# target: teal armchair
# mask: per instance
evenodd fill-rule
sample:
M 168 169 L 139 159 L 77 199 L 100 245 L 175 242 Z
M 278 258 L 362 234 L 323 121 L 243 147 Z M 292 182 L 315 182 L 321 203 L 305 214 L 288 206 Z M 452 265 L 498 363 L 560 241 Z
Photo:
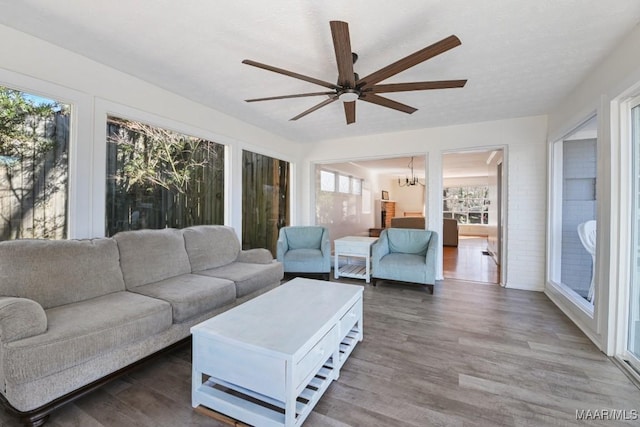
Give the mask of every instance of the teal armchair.
M 378 241 L 372 245 L 372 270 L 373 286 L 377 284 L 377 280 L 387 280 L 422 284 L 427 286 L 433 294 L 436 272 L 436 256 L 438 244 L 438 233 L 427 230 L 392 228 L 383 230 Z
M 328 281 L 330 277 L 331 267 L 331 248 L 328 229 L 321 226 L 288 226 L 280 229 L 277 245 L 277 260 L 283 264 L 285 274 L 287 273 L 300 274 L 320 274 Z

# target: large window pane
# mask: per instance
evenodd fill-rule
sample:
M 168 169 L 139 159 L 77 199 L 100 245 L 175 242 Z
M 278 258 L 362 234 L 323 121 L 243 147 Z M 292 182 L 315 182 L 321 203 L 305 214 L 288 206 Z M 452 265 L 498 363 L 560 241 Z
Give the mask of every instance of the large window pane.
M 68 179 L 69 125 L 70 120 L 69 107 L 54 100 L 40 97 L 0 86 L 0 240 L 27 238 L 40 238 L 63 239 L 67 237 Z
M 268 248 L 275 257 L 279 229 L 289 224 L 289 171 L 290 167 L 288 162 L 248 151 L 243 151 L 243 187 L 243 230 L 242 243 L 243 249 L 260 248 Z
M 110 236 L 120 231 L 140 229 L 181 228 L 193 225 L 212 224 L 224 224 L 224 145 L 182 134 L 143 123 L 109 116 L 107 124 L 107 169 L 106 234 Z
M 489 187 L 485 185 L 481 186 L 455 187 L 444 188 L 443 197 L 443 218 L 455 218 L 461 224 L 488 224 Z
M 597 195 L 596 191 L 597 175 L 597 119 L 594 117 L 561 140 L 554 143 L 552 152 L 553 156 L 552 182 L 553 215 L 550 219 L 552 232 L 551 239 L 550 280 L 567 288 L 586 300 L 593 303 L 595 292 L 595 240 Z

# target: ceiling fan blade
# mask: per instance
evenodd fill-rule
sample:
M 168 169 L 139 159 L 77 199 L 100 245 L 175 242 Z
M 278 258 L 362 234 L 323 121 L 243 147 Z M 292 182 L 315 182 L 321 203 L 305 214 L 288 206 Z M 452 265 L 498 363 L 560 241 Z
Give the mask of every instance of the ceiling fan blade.
M 306 97 L 326 95 L 335 95 L 337 92 L 315 92 L 311 93 L 308 93 L 288 95 L 278 96 L 260 98 L 248 99 L 244 102 L 252 102 L 272 100 L 286 99 L 293 98 Z
M 437 89 L 458 88 L 464 87 L 467 81 L 468 80 L 447 80 L 443 81 L 415 82 L 408 83 L 386 84 L 380 84 L 371 87 L 367 92 L 376 93 L 384 93 L 408 91 L 427 90 Z
M 360 96 L 360 100 L 386 107 L 410 114 L 418 110 L 415 108 L 398 102 L 393 100 L 370 93 L 367 93 Z
M 294 121 L 299 119 L 335 101 L 339 98 L 335 95 L 331 97 L 312 107 L 305 111 L 290 119 L 290 121 Z
M 332 83 L 324 81 L 307 76 L 297 73 L 265 64 L 260 63 L 252 60 L 244 59 L 242 63 L 284 75 L 295 78 L 305 81 L 332 89 L 340 90 L 340 87 Z
M 356 101 L 352 101 L 350 102 L 343 102 L 345 114 L 345 116 L 347 124 L 351 124 L 355 122 L 356 120 Z
M 343 87 L 352 89 L 355 88 L 355 79 L 353 67 L 353 58 L 351 49 L 348 25 L 346 22 L 338 21 L 330 21 L 331 30 L 334 47 L 338 70 L 338 85 Z
M 445 52 L 462 44 L 457 36 L 452 35 L 418 51 L 358 80 L 357 85 L 364 89 L 373 86 L 375 84 L 429 59 Z

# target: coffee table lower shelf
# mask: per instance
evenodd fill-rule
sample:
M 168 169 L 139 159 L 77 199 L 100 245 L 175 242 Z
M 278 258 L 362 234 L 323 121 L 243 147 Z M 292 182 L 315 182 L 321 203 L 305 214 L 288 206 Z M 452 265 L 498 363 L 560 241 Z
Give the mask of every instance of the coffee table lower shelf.
M 244 388 L 214 378 L 210 378 L 196 389 L 198 403 L 203 407 L 229 416 L 235 419 L 252 420 L 252 425 L 269 427 L 285 425 L 285 403 L 268 397 Z M 339 355 L 338 370 L 336 371 L 332 355 L 326 361 L 298 396 L 296 400 L 295 426 L 301 425 L 313 409 L 332 381 L 336 379 L 340 368 L 349 356 L 359 341 L 360 332 L 357 325 L 345 336 L 339 346 Z M 208 416 L 207 410 L 200 412 Z M 215 417 L 225 422 L 224 415 L 223 418 Z M 232 425 L 238 425 L 235 421 Z

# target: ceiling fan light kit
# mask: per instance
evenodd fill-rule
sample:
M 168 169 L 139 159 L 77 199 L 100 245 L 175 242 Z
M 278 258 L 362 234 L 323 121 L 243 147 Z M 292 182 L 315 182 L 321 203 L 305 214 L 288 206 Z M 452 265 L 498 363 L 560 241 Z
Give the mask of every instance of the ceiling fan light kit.
M 355 115 L 356 101 L 360 100 L 410 114 L 418 110 L 412 107 L 379 95 L 379 93 L 401 92 L 465 87 L 466 80 L 455 80 L 418 82 L 387 84 L 376 84 L 397 74 L 460 45 L 461 41 L 456 36 L 452 35 L 403 58 L 366 76 L 361 79 L 354 71 L 353 66 L 359 56 L 351 50 L 348 23 L 340 21 L 331 21 L 330 25 L 338 72 L 338 79 L 336 84 L 269 65 L 246 59 L 241 62 L 245 64 L 298 79 L 330 89 L 329 91 L 305 93 L 249 99 L 245 102 L 253 102 L 294 98 L 320 96 L 326 96 L 326 99 L 290 119 L 295 121 L 337 100 L 343 101 L 347 125 L 355 122 Z

